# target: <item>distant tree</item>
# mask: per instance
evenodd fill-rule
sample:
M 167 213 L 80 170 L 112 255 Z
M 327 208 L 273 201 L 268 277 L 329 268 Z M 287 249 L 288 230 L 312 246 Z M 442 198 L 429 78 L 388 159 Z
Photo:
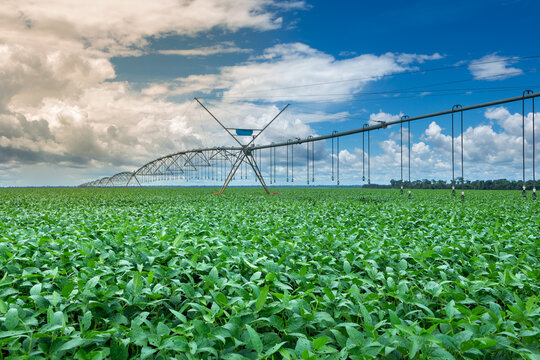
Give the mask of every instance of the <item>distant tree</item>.
M 455 182 L 457 190 L 462 187 L 467 190 L 471 189 L 480 190 L 521 190 L 524 182 L 520 180 L 494 179 L 496 180 L 466 180 L 462 185 L 462 180 L 459 176 Z M 417 180 L 412 181 L 412 189 L 451 189 L 451 183 L 444 180 L 438 180 L 434 179 L 430 180 L 427 179 Z M 401 185 L 401 180 L 390 180 L 390 185 L 379 185 L 379 184 L 363 185 L 367 188 L 392 188 L 399 189 Z M 525 183 L 527 189 L 533 189 L 533 183 L 531 179 Z M 404 188 L 409 188 L 411 184 L 407 181 L 403 181 Z

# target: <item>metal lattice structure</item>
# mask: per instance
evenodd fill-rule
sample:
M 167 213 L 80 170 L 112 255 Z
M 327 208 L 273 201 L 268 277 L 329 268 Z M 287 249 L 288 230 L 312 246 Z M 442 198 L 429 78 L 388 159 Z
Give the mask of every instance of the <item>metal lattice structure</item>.
M 205 180 L 224 181 L 218 194 L 222 194 L 230 183 L 237 175 L 237 171 L 244 166 L 247 179 L 247 167 L 252 169 L 256 179 L 267 193 L 271 193 L 267 187 L 259 166 L 262 150 L 270 149 L 270 183 L 275 182 L 276 164 L 275 148 L 286 147 L 287 153 L 287 183 L 289 179 L 289 146 L 291 154 L 291 182 L 294 182 L 294 145 L 332 139 L 332 180 L 340 185 L 339 160 L 339 137 L 367 132 L 367 181 L 370 183 L 370 132 L 374 130 L 385 129 L 390 125 L 400 124 L 400 140 L 401 194 L 403 194 L 404 179 L 403 174 L 403 124 L 407 124 L 408 172 L 408 184 L 411 186 L 411 151 L 410 130 L 411 122 L 451 114 L 452 127 L 452 196 L 455 196 L 455 187 L 457 183 L 454 173 L 454 115 L 459 113 L 460 124 L 461 184 L 462 188 L 461 201 L 464 197 L 463 120 L 464 112 L 513 102 L 522 101 L 523 131 L 523 196 L 526 197 L 525 175 L 525 100 L 532 100 L 532 130 L 533 147 L 532 176 L 532 198 L 536 199 L 535 174 L 535 166 L 534 99 L 540 95 L 529 90 L 524 90 L 523 95 L 469 106 L 455 105 L 449 110 L 412 117 L 405 115 L 399 119 L 387 122 L 380 121 L 373 125 L 365 124 L 360 128 L 339 132 L 335 131 L 327 135 L 289 139 L 285 142 L 262 145 L 255 145 L 254 141 L 289 105 L 284 108 L 268 123 L 261 130 L 247 129 L 232 129 L 224 126 L 199 100 L 194 98 L 212 117 L 239 145 L 234 147 L 217 147 L 188 150 L 164 156 L 149 162 L 133 172 L 122 172 L 110 177 L 106 177 L 80 185 L 80 187 L 102 187 L 139 185 L 157 181 L 182 179 L 187 181 L 194 180 Z M 254 130 L 259 132 L 246 144 L 241 143 L 236 136 L 241 136 L 252 135 Z M 311 148 L 312 184 L 315 180 L 314 150 L 313 144 Z M 307 183 L 309 184 L 310 149 L 306 148 Z M 362 166 L 363 181 L 365 181 L 364 159 L 366 154 L 363 150 Z M 409 189 L 407 198 L 411 198 L 411 188 Z M 365 142 L 363 136 L 362 145 L 364 150 Z M 236 130 L 236 135 L 229 130 Z M 241 171 L 240 178 L 244 176 Z
M 132 173 L 125 185 L 129 186 L 133 181 L 139 184 L 157 181 L 183 179 L 188 181 L 201 179 L 216 180 L 221 176 L 222 177 L 225 170 L 229 168 L 238 158 L 240 154 L 239 150 L 235 148 L 213 148 L 190 150 L 168 155 L 154 160 L 144 165 Z
M 133 173 L 131 172 L 121 172 L 109 177 L 105 177 L 81 185 L 78 187 L 121 187 L 125 186 L 127 182 Z

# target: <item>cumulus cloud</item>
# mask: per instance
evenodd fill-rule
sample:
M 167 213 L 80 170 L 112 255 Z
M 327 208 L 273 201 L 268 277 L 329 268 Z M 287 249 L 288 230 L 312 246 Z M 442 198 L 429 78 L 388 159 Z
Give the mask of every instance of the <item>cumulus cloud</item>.
M 328 54 L 301 43 L 278 44 L 265 50 L 261 55 L 253 56 L 244 64 L 222 67 L 219 74 L 195 75 L 178 79 L 179 85 L 172 93 L 199 91 L 211 92 L 215 90 L 221 90 L 223 100 L 228 101 L 242 100 L 247 101 L 286 101 L 309 102 L 327 98 L 330 94 L 335 101 L 345 101 L 351 98 L 355 92 L 360 90 L 368 83 L 389 75 L 402 72 L 410 69 L 409 64 L 415 61 L 419 62 L 438 57 L 410 54 L 404 60 L 405 54 L 388 53 L 380 55 L 366 54 L 346 59 L 339 60 Z M 340 95 L 337 99 L 336 94 Z
M 512 179 L 521 178 L 522 154 L 522 134 L 521 129 L 522 119 L 521 114 L 509 112 L 507 108 L 501 106 L 486 109 L 483 114 L 484 121 L 475 126 L 467 126 L 466 121 L 463 136 L 465 179 L 507 178 Z M 443 179 L 450 180 L 452 175 L 451 159 L 452 139 L 449 121 L 443 129 L 440 121 L 432 121 L 419 137 L 412 137 L 411 158 L 411 179 Z M 390 134 L 388 139 L 377 141 L 372 141 L 372 151 L 377 150 L 378 154 L 371 159 L 373 179 L 374 182 L 388 183 L 390 179 L 400 179 L 400 170 L 401 150 L 398 136 Z M 525 119 L 526 146 L 526 166 L 529 170 L 526 177 L 531 178 L 532 150 L 532 113 L 528 113 Z M 461 136 L 456 126 L 454 134 L 455 178 L 461 176 Z M 362 162 L 362 150 L 357 148 L 350 153 L 357 157 L 347 160 L 350 165 L 349 171 L 344 168 L 342 172 L 350 171 L 353 177 L 361 170 Z M 403 154 L 405 173 L 407 175 L 408 153 L 408 145 L 404 139 Z M 536 135 L 540 129 L 540 125 L 536 121 L 535 126 Z M 540 151 L 540 144 L 537 140 L 536 151 Z M 538 119 L 540 112 L 534 115 Z M 494 125 L 500 126 L 498 130 Z
M 202 146 L 208 119 L 199 121 L 200 111 L 195 111 L 192 102 L 168 101 L 161 96 L 169 90 L 168 84 L 151 84 L 142 91 L 135 91 L 128 82 L 115 81 L 116 74 L 110 58 L 120 56 L 136 56 L 147 52 L 147 46 L 153 39 L 170 35 L 191 36 L 214 29 L 232 32 L 242 28 L 249 28 L 262 31 L 278 28 L 283 24 L 279 12 L 302 8 L 306 5 L 301 1 L 279 2 L 264 0 L 244 0 L 234 2 L 219 0 L 112 1 L 98 0 L 94 2 L 53 0 L 46 3 L 31 1 L 7 0 L 0 3 L 0 72 L 2 79 L 0 86 L 0 163 L 3 168 L 16 168 L 22 164 L 31 164 L 35 168 L 42 164 L 101 169 L 131 169 L 154 157 L 187 148 Z M 219 46 L 193 50 L 200 53 L 243 51 L 232 43 L 223 43 Z
M 149 37 L 156 37 L 174 34 L 179 35 L 192 35 L 215 28 L 221 28 L 228 31 L 236 31 L 242 28 L 251 28 L 259 30 L 268 30 L 280 27 L 283 20 L 272 9 L 280 8 L 284 10 L 301 7 L 303 2 L 289 2 L 287 7 L 276 2 L 264 0 L 245 0 L 232 2 L 225 0 L 176 0 L 146 1 L 142 0 L 118 1 L 98 0 L 90 2 L 78 0 L 74 1 L 54 0 L 45 2 L 21 0 L 7 0 L 0 3 L 0 13 L 3 19 L 2 28 L 4 35 L 12 40 L 30 42 L 32 35 L 40 34 L 44 37 L 60 39 L 65 41 L 82 42 L 88 47 L 106 51 L 113 55 L 133 54 L 134 49 L 140 49 L 146 45 Z
M 237 46 L 232 42 L 224 42 L 224 43 L 211 46 L 195 48 L 191 49 L 181 49 L 159 50 L 158 53 L 164 55 L 171 55 L 191 57 L 198 56 L 207 56 L 219 54 L 236 53 L 248 53 L 253 51 L 251 49 L 247 49 L 241 48 Z
M 471 62 L 469 69 L 475 80 L 486 80 L 491 81 L 502 80 L 511 77 L 520 75 L 523 71 L 520 69 L 515 67 L 511 67 L 512 61 L 511 59 L 502 57 L 495 54 L 490 54 Z
M 52 49 L 44 52 L 16 44 L 0 44 L 0 73 L 3 78 L 0 95 L 0 109 L 5 108 L 9 102 L 13 107 L 39 104 L 45 97 L 76 98 L 85 88 L 115 77 L 115 73 L 112 64 L 106 59 L 97 57 L 92 54 L 86 54 Z
M 442 59 L 444 56 L 438 53 L 435 53 L 431 55 L 419 54 L 410 54 L 404 53 L 402 54 L 398 54 L 397 57 L 397 61 L 402 64 L 421 63 L 419 64 L 426 62 L 426 61 L 437 60 Z
M 509 111 L 504 107 L 487 108 L 479 120 L 483 120 L 477 125 L 468 127 L 466 122 L 463 136 L 464 142 L 464 170 L 465 180 L 502 178 L 521 179 L 521 167 L 522 145 L 521 130 L 516 133 L 515 128 L 521 125 L 521 115 Z M 432 179 L 449 181 L 452 179 L 451 146 L 452 139 L 449 121 L 436 120 L 431 122 L 421 134 L 411 136 L 411 179 Z M 375 131 L 371 133 L 370 179 L 372 183 L 388 184 L 391 179 L 400 180 L 401 149 L 398 132 L 384 131 Z M 366 154 L 358 145 L 341 150 L 339 155 L 340 167 L 340 183 L 344 185 L 351 184 L 362 184 L 363 173 L 368 181 L 368 160 L 369 156 L 366 139 Z M 316 163 L 317 181 L 329 183 L 331 174 L 331 155 L 328 151 L 331 145 L 327 144 Z M 526 160 L 527 178 L 532 178 L 532 113 L 528 113 L 525 118 L 526 126 Z M 461 176 L 461 138 L 456 125 L 454 136 L 454 153 L 455 157 L 454 170 L 456 179 Z M 409 157 L 407 141 L 404 137 L 403 150 L 403 179 L 408 180 L 408 163 Z M 295 159 L 301 168 L 305 166 L 305 152 Z M 299 181 L 305 181 L 305 171 L 298 171 Z M 536 148 L 537 154 L 540 150 L 540 142 L 537 141 Z M 536 122 L 536 135 L 540 129 L 540 125 Z M 534 115 L 538 119 L 540 112 Z M 335 154 L 333 160 L 338 160 Z M 388 114 L 394 117 L 399 116 Z

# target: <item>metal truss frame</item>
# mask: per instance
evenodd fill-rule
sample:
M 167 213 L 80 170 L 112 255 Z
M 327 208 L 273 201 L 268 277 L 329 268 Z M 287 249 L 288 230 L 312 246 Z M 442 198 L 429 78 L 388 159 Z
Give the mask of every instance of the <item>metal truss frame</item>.
M 216 194 L 222 194 L 233 179 L 237 171 L 243 163 L 248 164 L 253 170 L 257 179 L 268 194 L 270 194 L 254 155 L 254 151 L 279 147 L 296 145 L 367 132 L 369 137 L 369 132 L 373 130 L 384 129 L 390 125 L 408 123 L 419 120 L 446 115 L 453 115 L 456 109 L 447 110 L 413 117 L 403 116 L 399 119 L 370 125 L 365 125 L 360 128 L 319 136 L 313 136 L 303 139 L 289 140 L 285 142 L 254 146 L 255 139 L 290 105 L 285 106 L 248 144 L 243 144 L 196 98 L 194 99 L 209 113 L 240 146 L 232 147 L 218 147 L 204 148 L 184 151 L 164 156 L 149 162 L 133 172 L 122 172 L 110 177 L 106 177 L 83 184 L 78 187 L 92 187 L 129 186 L 135 180 L 140 186 L 142 182 L 166 179 L 183 178 L 189 181 L 195 173 L 200 178 L 201 168 L 212 168 L 212 161 L 219 162 L 226 162 L 230 165 L 230 169 L 221 188 Z M 533 99 L 533 112 L 534 110 L 534 98 L 540 97 L 540 93 L 527 90 L 523 95 L 459 108 L 459 112 L 477 109 L 519 101 Z M 533 184 L 533 198 L 536 197 L 536 188 Z M 534 155 L 533 157 L 533 180 L 534 176 Z

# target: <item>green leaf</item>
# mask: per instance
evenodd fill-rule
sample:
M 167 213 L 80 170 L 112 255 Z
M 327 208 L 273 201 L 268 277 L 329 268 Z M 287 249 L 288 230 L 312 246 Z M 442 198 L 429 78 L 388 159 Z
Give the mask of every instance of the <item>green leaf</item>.
M 327 289 L 329 288 L 324 288 L 323 290 L 327 297 L 328 297 L 330 301 L 334 301 L 335 300 L 335 296 L 332 291 L 333 290 Z
M 30 295 L 40 295 L 41 293 L 42 286 L 41 284 L 37 284 L 33 286 L 32 287 L 30 290 Z
M 91 311 L 87 311 L 84 315 L 81 322 L 81 326 L 83 331 L 85 331 L 89 329 L 91 325 L 92 317 L 92 313 Z
M 70 340 L 60 346 L 57 351 L 61 352 L 62 351 L 67 351 L 73 349 L 82 345 L 86 343 L 87 340 L 83 339 L 74 339 Z
M 228 303 L 227 297 L 222 293 L 218 293 L 216 296 L 216 300 L 220 306 L 226 306 Z
M 51 299 L 50 301 L 53 306 L 55 306 L 61 301 L 61 297 L 59 293 L 55 291 L 54 291 L 51 297 Z
M 279 350 L 279 354 L 284 358 L 282 359 L 291 360 L 292 358 L 291 352 L 288 349 L 282 348 Z
M 181 313 L 175 310 L 171 309 L 169 309 L 173 315 L 175 315 L 176 318 L 184 323 L 187 322 L 187 318 Z
M 0 331 L 0 338 L 17 337 L 26 337 L 27 331 L 23 330 L 18 330 L 20 331 Z
M 399 271 L 403 271 L 407 269 L 408 268 L 408 264 L 406 260 L 404 259 L 403 259 L 398 262 L 397 266 L 396 266 Z
M 477 344 L 474 346 L 478 349 L 484 349 L 492 347 L 498 343 L 498 342 L 496 339 L 488 338 L 483 337 L 485 338 L 478 338 L 474 339 Z
M 118 341 L 112 341 L 110 349 L 110 354 L 111 360 L 127 360 L 128 358 L 128 351 L 126 347 L 122 344 L 117 342 Z
M 455 358 L 452 354 L 445 350 L 441 348 L 437 348 L 433 350 L 432 350 L 430 355 L 433 359 L 442 360 L 455 360 Z
M 258 269 L 258 267 L 252 264 L 244 258 L 241 259 L 245 262 L 243 263 L 246 263 L 250 268 L 254 269 Z
M 364 345 L 364 336 L 362 333 L 351 326 L 346 326 L 345 328 L 352 344 L 356 346 L 361 347 Z
M 320 349 L 323 346 L 328 342 L 328 337 L 320 337 L 313 340 L 313 348 L 316 350 Z
M 411 359 L 415 358 L 416 355 L 421 346 L 420 340 L 418 336 L 411 336 L 412 340 L 409 352 L 409 358 Z
M 89 280 L 88 281 L 85 285 L 85 289 L 87 289 L 91 291 L 94 291 L 96 286 L 98 283 L 100 279 L 100 276 L 95 276 Z
M 19 321 L 18 310 L 14 308 L 10 308 L 7 313 L 4 321 L 4 325 L 8 331 L 15 329 L 17 326 Z
M 170 331 L 169 327 L 163 323 L 161 322 L 159 322 L 156 328 L 156 333 L 161 337 L 167 335 L 169 335 Z
M 290 333 L 295 331 L 301 328 L 305 325 L 305 321 L 302 317 L 298 316 L 293 316 L 295 317 L 292 317 L 287 320 L 286 331 Z
M 394 311 L 390 309 L 388 309 L 391 323 L 393 326 L 400 325 L 401 325 L 401 321 Z
M 316 312 L 314 315 L 314 321 L 317 322 L 323 322 L 334 323 L 335 321 L 330 314 L 329 314 L 325 312 Z
M 249 337 L 249 342 L 252 348 L 260 355 L 263 349 L 263 345 L 259 335 L 250 325 L 246 325 Z
M 215 283 L 219 280 L 218 271 L 216 268 L 217 267 L 213 267 L 210 272 L 208 278 L 214 283 Z
M 264 305 L 266 301 L 269 290 L 269 286 L 266 286 L 261 289 L 255 305 L 257 312 L 261 310 Z
M 182 284 L 182 289 L 187 297 L 191 298 L 195 297 L 195 290 L 191 285 L 187 284 Z
M 372 320 L 371 316 L 364 305 L 361 302 L 359 305 L 362 316 L 365 325 L 372 326 Z
M 3 314 L 4 314 L 8 311 L 8 307 L 7 303 L 0 299 L 0 313 Z
M 53 325 L 62 326 L 64 326 L 64 315 L 62 311 L 57 311 L 53 313 Z
M 405 325 L 397 324 L 393 326 L 402 332 L 406 334 L 411 336 L 415 335 L 414 329 L 411 327 Z
M 248 360 L 250 359 L 244 356 L 239 354 L 230 353 L 225 355 L 222 358 L 225 360 Z
M 133 276 L 133 289 L 135 293 L 139 293 L 142 289 L 142 285 L 143 285 L 142 281 L 142 277 L 140 273 L 139 272 L 135 272 Z
M 177 246 L 178 248 L 183 241 L 184 239 L 184 232 L 180 232 L 182 233 L 178 234 L 173 242 L 173 247 L 177 248 Z
M 143 346 L 141 350 L 141 359 L 145 359 L 149 357 L 158 350 L 147 346 Z
M 68 281 L 62 288 L 61 293 L 64 298 L 69 298 L 67 297 L 71 294 L 75 287 L 75 283 L 70 281 Z
M 266 352 L 265 353 L 263 356 L 265 358 L 269 358 L 270 356 L 271 355 L 275 353 L 281 349 L 283 345 L 284 345 L 288 342 L 282 342 L 275 345 Z
M 302 356 L 303 353 L 307 351 L 308 353 L 311 349 L 311 345 L 310 341 L 305 338 L 301 337 L 297 340 L 297 342 L 295 347 L 295 351 L 298 356 Z

